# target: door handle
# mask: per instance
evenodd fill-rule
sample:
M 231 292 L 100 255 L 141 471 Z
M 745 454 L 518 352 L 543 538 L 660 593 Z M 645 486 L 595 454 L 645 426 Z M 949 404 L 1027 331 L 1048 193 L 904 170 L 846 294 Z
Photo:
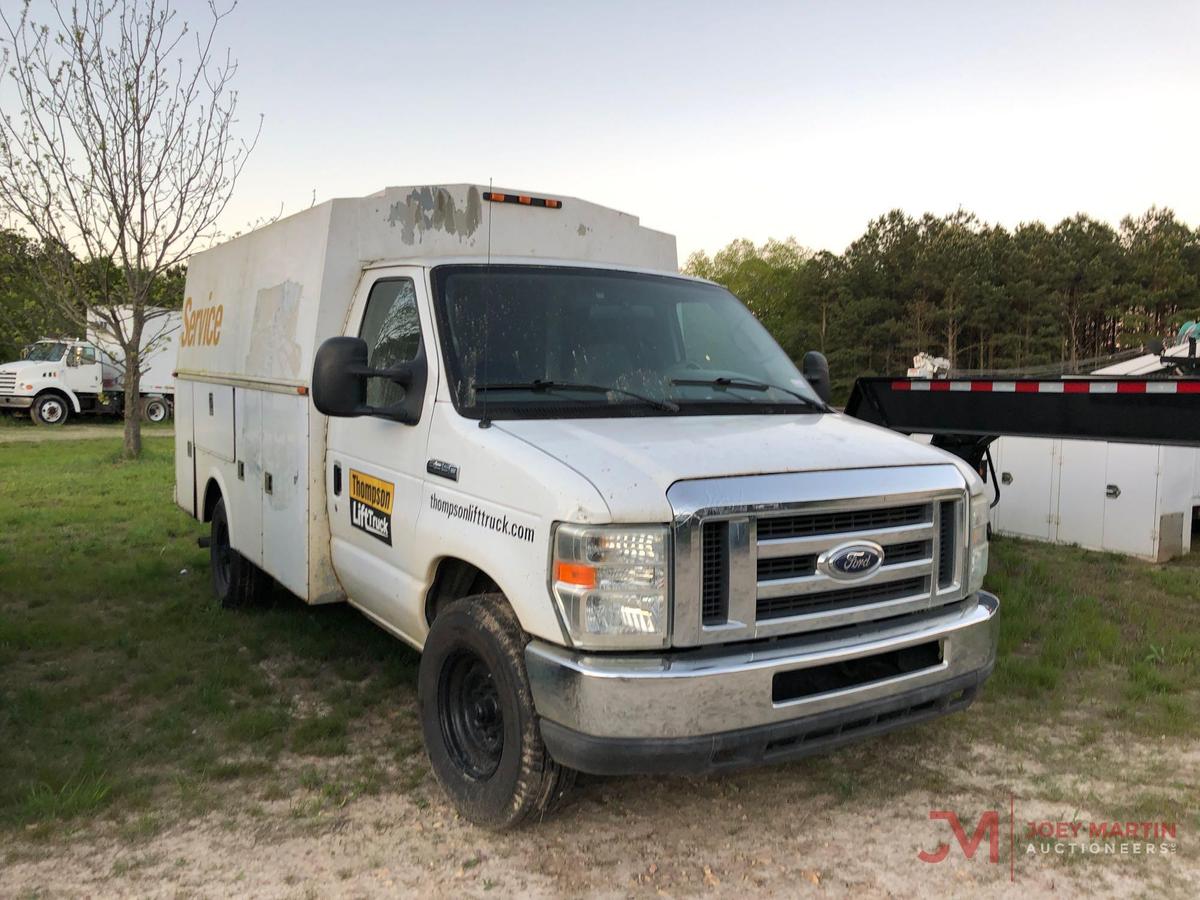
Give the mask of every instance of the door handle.
M 342 471 L 340 463 L 335 463 L 333 467 L 333 492 L 334 496 L 340 496 L 342 488 Z
M 1121 490 L 1117 484 L 1107 484 L 1105 493 L 1107 498 L 1116 499 L 1121 495 Z

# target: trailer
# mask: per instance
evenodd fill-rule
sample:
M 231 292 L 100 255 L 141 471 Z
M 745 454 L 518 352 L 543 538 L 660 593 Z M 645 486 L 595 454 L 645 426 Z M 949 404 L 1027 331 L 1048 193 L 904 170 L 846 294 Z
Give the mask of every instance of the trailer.
M 1195 410 L 1200 390 L 1200 378 L 1104 377 L 1060 378 L 859 378 L 845 409 L 848 415 L 910 435 L 928 435 L 931 443 L 964 459 L 991 483 L 994 511 L 1002 494 L 1011 489 L 1019 492 L 1022 501 L 991 521 L 998 531 L 1133 555 L 1159 561 L 1190 550 L 1200 426 Z M 1190 355 L 1171 352 L 1156 368 L 1131 360 L 1131 369 L 1158 373 L 1175 367 Z M 1150 522 L 1148 530 L 1132 524 Z

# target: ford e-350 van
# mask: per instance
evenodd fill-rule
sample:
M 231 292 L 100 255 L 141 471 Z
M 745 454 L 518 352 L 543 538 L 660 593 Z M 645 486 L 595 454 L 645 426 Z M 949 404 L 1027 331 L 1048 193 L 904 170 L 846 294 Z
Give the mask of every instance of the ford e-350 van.
M 788 759 L 961 709 L 972 701 L 995 661 L 998 600 L 980 589 L 988 557 L 985 498 L 978 475 L 953 456 L 835 413 L 828 405 L 828 370 L 814 353 L 800 372 L 743 305 L 719 285 L 678 275 L 674 237 L 644 228 L 634 217 L 581 201 L 454 185 L 388 189 L 370 197 L 327 202 L 195 256 L 185 289 L 192 313 L 222 325 L 180 349 L 176 399 L 177 503 L 211 527 L 212 581 L 220 602 L 231 607 L 259 599 L 273 579 L 309 604 L 345 601 L 422 653 L 418 694 L 425 743 L 436 777 L 467 819 L 500 828 L 543 814 L 562 798 L 576 773 L 695 773 Z

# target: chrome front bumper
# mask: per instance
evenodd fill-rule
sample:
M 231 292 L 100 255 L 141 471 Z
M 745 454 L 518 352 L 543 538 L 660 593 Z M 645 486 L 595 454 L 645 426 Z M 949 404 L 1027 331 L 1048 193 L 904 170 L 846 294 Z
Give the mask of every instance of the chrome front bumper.
M 28 409 L 32 407 L 34 398 L 30 396 L 6 395 L 0 395 L 0 409 Z
M 597 773 L 705 771 L 802 755 L 966 707 L 994 665 L 998 633 L 998 599 L 982 591 L 947 611 L 891 624 L 884 622 L 817 634 L 653 655 L 584 654 L 536 640 L 527 646 L 526 662 L 544 739 L 552 755 L 566 765 Z M 778 674 L 857 661 L 935 642 L 940 650 L 936 659 L 914 671 L 778 702 L 773 699 Z

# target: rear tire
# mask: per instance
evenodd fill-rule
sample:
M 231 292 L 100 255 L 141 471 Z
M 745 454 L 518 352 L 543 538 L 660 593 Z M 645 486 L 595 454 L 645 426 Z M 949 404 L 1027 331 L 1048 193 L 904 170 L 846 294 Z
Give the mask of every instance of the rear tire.
M 169 408 L 165 399 L 156 397 L 147 399 L 144 403 L 142 410 L 144 418 L 149 422 L 154 423 L 160 423 L 166 420 L 169 415 Z
M 219 603 L 223 608 L 240 608 L 264 603 L 269 596 L 271 580 L 264 572 L 232 548 L 224 501 L 221 497 L 214 508 L 211 520 L 210 559 L 213 589 Z
M 462 816 L 475 824 L 494 829 L 508 829 L 547 815 L 559 806 L 575 781 L 575 771 L 559 765 L 548 755 L 541 737 L 525 665 L 524 651 L 528 639 L 503 595 L 487 593 L 455 601 L 436 617 L 422 652 L 418 684 L 418 703 L 426 750 L 436 777 Z
M 56 394 L 51 393 L 42 395 L 36 398 L 31 409 L 31 415 L 36 424 L 56 427 L 65 424 L 70 414 L 70 405 L 66 399 Z

